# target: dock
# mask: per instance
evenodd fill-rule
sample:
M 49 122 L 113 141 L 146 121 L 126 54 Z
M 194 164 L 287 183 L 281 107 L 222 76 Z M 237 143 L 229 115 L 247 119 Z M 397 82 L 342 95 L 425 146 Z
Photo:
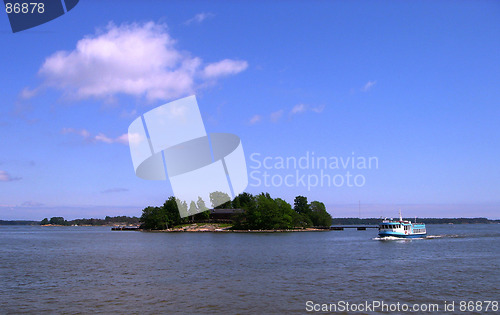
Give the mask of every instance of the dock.
M 137 226 L 118 226 L 110 228 L 112 229 L 110 230 L 114 231 L 138 231 L 139 229 L 139 227 Z
M 366 230 L 371 228 L 375 228 L 377 229 L 380 227 L 377 225 L 332 225 L 331 227 L 330 225 L 330 230 L 339 231 L 341 231 L 345 229 L 356 229 L 360 231 Z

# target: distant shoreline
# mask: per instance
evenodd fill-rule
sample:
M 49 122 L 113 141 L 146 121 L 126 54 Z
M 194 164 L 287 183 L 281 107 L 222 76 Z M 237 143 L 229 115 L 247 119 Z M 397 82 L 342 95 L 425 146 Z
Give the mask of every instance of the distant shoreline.
M 474 218 L 417 218 L 417 222 L 428 224 L 500 224 L 500 219 Z M 332 225 L 356 225 L 361 224 L 370 225 L 377 224 L 383 219 L 379 218 L 333 218 Z M 0 226 L 25 226 L 29 225 L 36 226 L 73 226 L 71 225 L 57 225 L 55 224 L 41 225 L 40 221 L 30 220 L 0 220 Z M 114 227 L 126 224 L 113 223 L 114 224 L 80 224 L 77 226 L 99 226 Z M 414 218 L 404 218 L 408 220 L 414 221 Z
M 317 229 L 309 228 L 307 229 L 301 229 L 279 230 L 229 230 L 231 229 L 223 230 L 148 230 L 138 229 L 137 231 L 143 232 L 162 233 L 277 233 L 300 232 L 320 232 L 331 231 L 327 229 Z

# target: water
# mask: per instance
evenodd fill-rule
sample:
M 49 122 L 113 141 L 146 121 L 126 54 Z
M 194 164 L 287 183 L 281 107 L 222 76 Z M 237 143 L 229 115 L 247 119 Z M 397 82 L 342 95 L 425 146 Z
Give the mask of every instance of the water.
M 141 313 L 305 313 L 307 300 L 316 303 L 337 303 L 342 300 L 351 303 L 379 300 L 388 303 L 437 303 L 442 307 L 444 301 L 467 301 L 500 300 L 500 225 L 427 225 L 430 238 L 418 240 L 376 241 L 377 230 L 358 231 L 354 230 L 319 232 L 251 234 L 183 233 L 151 233 L 111 231 L 109 227 L 0 227 L 0 313 L 90 313 L 94 312 Z

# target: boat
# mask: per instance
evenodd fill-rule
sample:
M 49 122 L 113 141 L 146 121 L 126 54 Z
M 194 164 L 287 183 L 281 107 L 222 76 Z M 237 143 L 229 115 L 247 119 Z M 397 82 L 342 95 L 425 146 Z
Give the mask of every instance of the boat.
M 399 220 L 387 219 L 386 217 L 379 225 L 379 236 L 383 238 L 385 237 L 408 238 L 423 238 L 427 235 L 425 224 L 423 223 L 412 222 L 407 220 L 402 220 L 401 211 L 399 213 Z

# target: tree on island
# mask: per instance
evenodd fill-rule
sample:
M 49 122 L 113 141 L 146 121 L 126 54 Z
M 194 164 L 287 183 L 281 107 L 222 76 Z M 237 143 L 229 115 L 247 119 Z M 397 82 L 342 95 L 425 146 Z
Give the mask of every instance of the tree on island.
M 313 225 L 312 221 L 310 217 L 311 213 L 311 209 L 309 203 L 308 205 L 307 197 L 301 196 L 297 196 L 294 200 L 294 210 L 299 215 L 295 217 L 295 225 L 299 226 L 308 227 L 312 226 Z
M 309 216 L 312 222 L 313 226 L 320 226 L 324 227 L 331 226 L 332 224 L 332 218 L 330 214 L 326 211 L 326 207 L 325 206 L 322 202 L 315 201 L 311 202 L 310 207 L 311 211 Z
M 150 206 L 143 209 L 140 219 L 142 223 L 141 227 L 145 229 L 158 230 L 167 228 L 168 217 L 164 208 L 162 207 L 152 207 Z
M 42 225 L 48 225 L 50 223 L 48 219 L 49 218 L 45 218 L 39 223 Z
M 49 222 L 49 224 L 56 225 L 69 225 L 69 223 L 62 217 L 52 217 Z

